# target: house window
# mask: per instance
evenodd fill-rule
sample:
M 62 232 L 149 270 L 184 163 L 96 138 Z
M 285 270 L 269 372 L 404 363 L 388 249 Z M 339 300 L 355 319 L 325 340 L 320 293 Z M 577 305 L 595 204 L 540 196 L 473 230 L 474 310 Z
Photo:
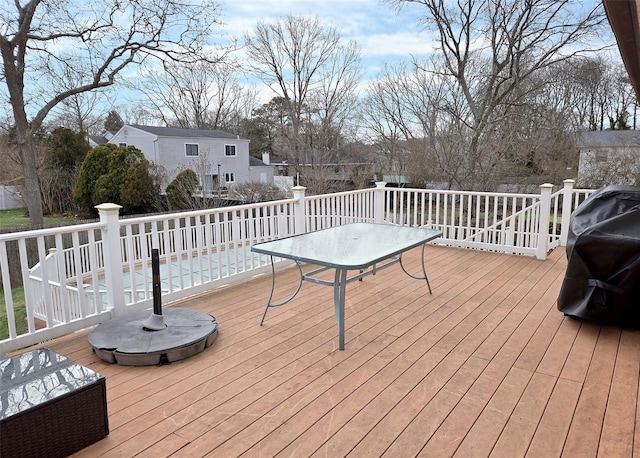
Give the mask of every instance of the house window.
M 122 142 L 117 145 L 120 147 L 126 147 L 127 145 L 127 143 L 122 143 Z
M 185 146 L 186 156 L 190 157 L 194 157 L 199 156 L 199 151 L 198 144 L 185 144 Z
M 235 181 L 235 174 L 231 172 L 228 172 L 224 174 L 225 179 L 225 183 L 234 183 Z
M 225 145 L 225 156 L 236 156 L 236 145 Z

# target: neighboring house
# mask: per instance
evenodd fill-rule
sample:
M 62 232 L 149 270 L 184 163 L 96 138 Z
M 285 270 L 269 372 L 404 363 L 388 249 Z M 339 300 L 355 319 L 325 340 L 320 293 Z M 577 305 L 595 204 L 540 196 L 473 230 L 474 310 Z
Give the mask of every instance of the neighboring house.
M 585 131 L 580 133 L 577 143 L 579 151 L 578 184 L 582 186 L 593 187 L 599 187 L 610 184 L 636 184 L 640 175 L 640 131 L 632 130 L 606 130 L 602 131 Z
M 104 144 L 109 142 L 110 138 L 114 137 L 113 136 L 113 133 L 107 131 L 102 135 L 90 135 L 89 138 L 89 143 L 91 148 L 93 148 L 99 145 Z
M 205 193 L 211 193 L 221 188 L 228 188 L 238 184 L 255 181 L 273 183 L 273 168 L 249 156 L 249 140 L 220 130 L 207 130 L 131 125 L 125 125 L 109 139 L 109 143 L 125 146 L 133 145 L 140 150 L 148 160 L 164 168 L 167 173 L 167 185 L 181 170 L 190 169 L 197 174 L 201 185 Z
M 274 172 L 274 166 L 265 163 L 259 159 L 249 155 L 249 162 L 250 176 L 253 177 L 251 181 L 259 181 L 260 183 L 264 183 L 273 184 Z
M 262 162 L 266 165 L 274 167 L 274 171 L 277 176 L 288 176 L 288 162 L 280 158 L 271 158 L 269 153 L 265 152 L 266 153 L 262 153 Z
M 273 182 L 274 186 L 287 193 L 290 193 L 295 184 L 294 181 L 294 177 L 288 175 L 288 162 L 280 158 L 271 158 L 269 153 L 262 153 L 262 162 L 268 166 L 273 167 L 274 173 L 274 177 Z

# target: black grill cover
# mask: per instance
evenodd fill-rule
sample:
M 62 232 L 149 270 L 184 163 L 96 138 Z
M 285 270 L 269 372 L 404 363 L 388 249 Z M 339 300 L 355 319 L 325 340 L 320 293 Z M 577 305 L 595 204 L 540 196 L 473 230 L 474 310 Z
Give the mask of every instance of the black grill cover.
M 640 321 L 640 187 L 630 186 L 608 186 L 595 192 L 576 209 L 571 218 L 566 250 L 568 264 L 558 300 L 558 309 L 566 315 L 578 318 L 605 323 L 623 323 L 637 325 Z

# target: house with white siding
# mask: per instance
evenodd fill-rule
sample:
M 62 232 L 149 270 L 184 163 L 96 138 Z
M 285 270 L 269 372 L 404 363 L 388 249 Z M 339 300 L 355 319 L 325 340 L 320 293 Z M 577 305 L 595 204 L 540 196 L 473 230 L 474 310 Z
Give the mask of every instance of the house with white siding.
M 580 133 L 577 144 L 579 152 L 578 184 L 584 187 L 597 188 L 607 185 L 638 185 L 640 178 L 640 131 L 634 130 L 605 130 L 603 131 L 585 131 Z
M 134 146 L 140 150 L 148 160 L 162 167 L 167 173 L 167 185 L 181 170 L 190 169 L 197 173 L 201 185 L 205 193 L 215 192 L 218 188 L 230 188 L 237 184 L 259 181 L 265 183 L 273 183 L 274 168 L 249 155 L 249 140 L 223 131 L 134 125 L 125 125 L 110 138 L 109 143 L 125 146 Z

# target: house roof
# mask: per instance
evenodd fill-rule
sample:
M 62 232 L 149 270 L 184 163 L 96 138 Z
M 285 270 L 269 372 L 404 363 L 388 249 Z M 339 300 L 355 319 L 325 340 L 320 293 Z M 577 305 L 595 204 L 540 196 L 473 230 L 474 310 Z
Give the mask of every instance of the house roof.
M 578 139 L 578 148 L 615 147 L 640 146 L 640 132 L 633 130 L 605 130 L 601 131 L 585 131 L 581 133 Z
M 100 135 L 90 135 L 89 137 L 91 141 L 95 143 L 97 145 L 105 144 L 108 143 L 108 139 L 104 136 Z
M 182 128 L 148 126 L 138 125 L 132 124 L 131 127 L 162 137 L 177 137 L 200 138 L 204 137 L 211 138 L 236 139 L 240 139 L 239 136 L 219 130 L 188 129 Z
M 603 0 L 604 8 L 609 22 L 616 39 L 621 56 L 630 79 L 631 84 L 634 88 L 637 98 L 640 99 L 640 50 L 639 46 L 640 40 L 640 23 L 639 18 L 640 14 L 639 7 L 637 0 Z
M 355 154 L 349 151 L 342 151 L 328 150 L 330 151 L 320 152 L 315 156 L 316 165 L 332 166 L 333 165 L 367 165 L 371 163 L 371 161 L 363 157 L 359 154 Z M 308 162 L 303 165 L 312 165 Z
M 252 156 L 249 156 L 249 165 L 252 166 L 267 166 L 264 162 L 259 159 Z
M 270 161 L 269 165 L 276 166 L 286 166 L 288 165 L 288 161 L 281 158 L 272 158 L 274 159 L 270 159 Z

